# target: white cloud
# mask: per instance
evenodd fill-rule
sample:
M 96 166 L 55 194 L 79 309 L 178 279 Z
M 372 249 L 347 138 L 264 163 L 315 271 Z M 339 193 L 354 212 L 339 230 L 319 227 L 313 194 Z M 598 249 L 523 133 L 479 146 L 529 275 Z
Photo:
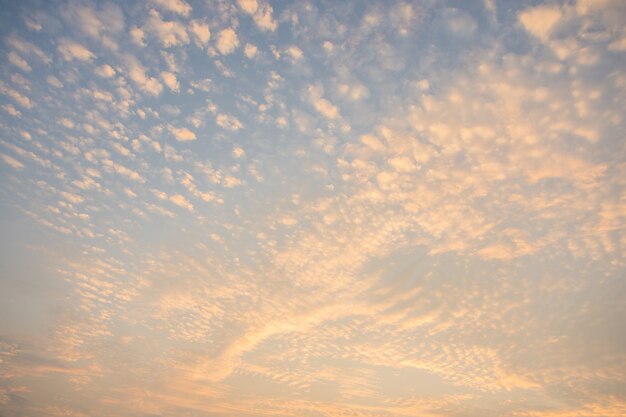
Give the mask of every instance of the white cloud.
M 42 49 L 31 43 L 21 38 L 14 35 L 10 35 L 6 40 L 7 44 L 17 51 L 24 55 L 33 55 L 37 57 L 46 64 L 50 64 L 52 60 L 49 55 L 45 53 Z
M 160 7 L 164 10 L 179 14 L 185 17 L 188 17 L 192 10 L 192 8 L 186 1 L 182 0 L 150 0 L 154 3 Z
M 15 107 L 15 106 L 9 103 L 2 106 L 3 109 L 10 115 L 14 117 L 18 117 L 18 118 L 22 116 L 22 113 L 18 110 Z
M 210 91 L 213 84 L 212 80 L 208 78 L 207 78 L 197 81 L 191 81 L 190 84 L 192 88 L 206 92 Z
M 253 20 L 262 31 L 275 31 L 278 25 L 273 16 L 273 9 L 267 2 L 263 0 L 260 2 L 256 0 L 237 0 L 237 3 L 242 11 L 252 16 Z
M 345 5 L 338 2 L 299 2 L 280 8 L 281 33 L 261 33 L 247 14 L 257 14 L 261 2 L 190 1 L 198 15 L 206 11 L 213 38 L 197 38 L 192 21 L 159 8 L 164 18 L 180 20 L 192 44 L 165 51 L 160 40 L 146 31 L 148 48 L 135 48 L 126 29 L 119 45 L 137 53 L 136 58 L 106 49 L 88 36 L 74 38 L 99 55 L 87 66 L 67 63 L 59 53 L 47 69 L 33 54 L 9 46 L 2 54 L 13 51 L 34 67 L 28 77 L 7 61 L 2 112 L 25 113 L 22 120 L 4 120 L 0 167 L 7 177 L 1 191 L 7 202 L 38 222 L 79 237 L 77 252 L 45 247 L 63 256 L 57 264 L 72 295 L 60 320 L 76 330 L 52 329 L 56 335 L 41 339 L 45 351 L 67 359 L 90 355 L 58 375 L 60 389 L 77 381 L 93 391 L 90 367 L 107 367 L 107 362 L 94 347 L 115 336 L 130 374 L 147 339 L 123 324 L 139 308 L 150 320 L 139 323 L 170 348 L 156 353 L 160 364 L 167 364 L 167 384 L 157 378 L 147 392 L 130 379 L 119 386 L 119 401 L 152 415 L 181 409 L 200 416 L 230 409 L 240 414 L 301 415 L 314 409 L 322 416 L 390 413 L 398 416 L 457 415 L 479 403 L 498 415 L 540 415 L 542 410 L 497 405 L 522 396 L 538 406 L 555 402 L 550 390 L 566 379 L 579 395 L 593 397 L 585 388 L 595 375 L 613 375 L 614 361 L 590 370 L 576 342 L 573 362 L 569 334 L 547 334 L 529 368 L 511 348 L 511 338 L 546 333 L 545 323 L 532 314 L 536 293 L 560 301 L 583 293 L 590 274 L 615 283 L 624 267 L 624 156 L 617 141 L 625 123 L 621 108 L 626 89 L 620 54 L 606 51 L 624 31 L 603 28 L 600 13 L 553 26 L 547 42 L 561 60 L 544 47 L 522 48 L 483 14 L 475 42 L 448 49 L 458 39 L 447 33 L 416 43 L 397 34 L 403 22 L 385 2 Z M 438 34 L 454 28 L 438 17 L 443 3 L 400 1 L 397 14 L 412 7 L 412 29 Z M 397 387 L 417 370 L 443 387 L 434 397 Z M 47 6 L 41 17 L 46 32 L 29 35 L 48 52 L 56 52 L 54 9 Z M 222 58 L 217 48 L 218 32 L 230 25 L 236 30 L 242 51 Z M 515 24 L 510 35 L 527 39 L 515 7 L 499 7 L 497 17 Z M 249 396 L 251 379 L 273 383 L 271 399 Z M 622 415 L 585 404 L 586 410 L 547 410 L 565 415 Z M 586 317 L 577 313 L 567 324 L 559 314 L 549 328 L 577 330 Z M 537 279 L 524 279 L 530 266 L 562 265 Z M 37 408 L 45 416 L 78 415 L 69 402 L 60 409 Z M 142 25 L 151 4 L 125 7 Z M 179 231 L 175 240 L 155 240 L 151 229 Z M 288 60 L 302 56 L 312 67 L 294 71 Z M 314 398 L 330 384 L 337 402 Z M 611 350 L 611 339 L 588 356 L 594 359 Z M 397 58 L 407 63 L 398 73 L 386 65 Z M 363 14 L 376 27 L 365 33 L 359 23 Z M 570 248 L 583 270 L 568 267 Z M 495 343 L 475 346 L 476 333 Z M 21 109 L 18 102 L 39 106 L 32 113 Z M 75 357 L 59 348 L 56 343 L 72 345 Z M 164 88 L 183 92 L 153 98 Z M 98 403 L 83 409 L 83 414 L 97 414 Z M 573 0 L 560 8 L 566 15 L 574 10 Z M 89 0 L 70 0 L 71 4 L 106 4 Z M 536 353 L 521 342 L 521 356 Z M 471 61 L 472 68 L 443 65 Z M 577 25 L 599 36 L 587 39 Z M 289 52 L 290 43 L 298 41 L 299 53 Z M 524 229 L 519 234 L 504 233 L 512 226 Z M 282 61 L 273 59 L 271 50 L 283 52 Z M 441 338 L 451 341 L 449 349 L 440 349 Z M 485 14 L 480 1 L 471 13 Z M 349 10 L 359 11 L 352 19 L 342 19 Z M 121 415 L 136 415 L 138 410 L 120 410 Z M 13 396 L 4 388 L 0 401 Z M 21 370 L 7 358 L 11 372 Z M 392 399 L 376 394 L 394 391 Z M 295 397 L 311 396 L 308 404 Z M 116 107 L 124 100 L 126 113 Z
M 22 71 L 26 72 L 30 72 L 33 70 L 32 69 L 26 60 L 13 51 L 11 51 L 8 55 L 8 61 L 15 66 L 21 69 Z
M 255 45 L 248 43 L 245 45 L 244 52 L 245 56 L 250 59 L 257 55 L 258 51 L 258 49 Z
M 196 40 L 200 45 L 205 46 L 207 45 L 211 37 L 211 33 L 209 27 L 207 23 L 199 20 L 195 20 L 191 22 L 190 27 L 191 31 L 194 35 Z
M 293 60 L 297 61 L 303 58 L 303 53 L 301 49 L 294 45 L 292 45 L 287 49 L 287 53 Z
M 129 33 L 131 37 L 131 40 L 135 45 L 143 47 L 146 46 L 145 39 L 145 32 L 141 29 L 135 26 L 131 28 Z
M 26 26 L 29 30 L 37 32 L 41 31 L 43 27 L 42 26 L 38 21 L 29 17 L 24 17 L 24 22 Z
M 145 31 L 154 35 L 160 40 L 162 45 L 166 48 L 173 46 L 177 46 L 184 45 L 189 43 L 189 37 L 184 25 L 177 21 L 167 21 L 163 20 L 160 14 L 155 10 L 151 10 L 147 22 L 143 28 Z
M 170 90 L 175 92 L 179 92 L 180 86 L 175 74 L 171 72 L 161 72 L 161 77 Z
M 389 159 L 389 164 L 393 166 L 397 171 L 402 172 L 411 172 L 415 170 L 415 165 L 412 159 L 406 156 L 400 156 Z
M 379 139 L 372 135 L 368 134 L 364 135 L 363 134 L 360 138 L 361 142 L 367 146 L 371 149 L 377 152 L 381 152 L 385 150 L 385 146 L 384 145 Z
M 59 192 L 63 198 L 73 204 L 78 204 L 83 202 L 84 201 L 83 197 L 73 193 L 64 191 Z
M 356 83 L 352 84 L 340 84 L 338 87 L 338 91 L 346 98 L 351 101 L 359 101 L 368 97 L 369 97 L 369 89 L 364 85 L 360 83 Z
M 445 20 L 449 30 L 453 33 L 459 36 L 468 37 L 472 36 L 475 32 L 477 28 L 477 24 L 473 18 L 468 14 L 458 9 L 454 9 L 450 8 L 445 10 L 443 14 Z
M 5 163 L 15 169 L 21 169 L 25 166 L 22 163 L 11 156 L 7 155 L 3 153 L 0 153 L 0 156 Z
M 170 127 L 170 132 L 175 136 L 177 140 L 183 142 L 196 140 L 196 136 L 194 132 L 193 132 L 187 128 L 182 128 Z
M 621 0 L 576 0 L 576 10 L 579 15 L 583 16 L 589 13 L 599 10 L 610 10 L 611 6 L 618 5 L 621 3 Z
M 231 188 L 236 186 L 241 185 L 241 180 L 238 178 L 231 175 L 226 175 L 223 179 L 222 184 L 227 188 Z
M 271 6 L 267 2 L 263 2 L 258 8 L 256 12 L 254 13 L 253 18 L 255 22 L 260 29 L 264 31 L 275 31 L 278 25 L 273 16 L 273 10 Z
M 187 200 L 183 195 L 179 194 L 175 194 L 169 197 L 170 201 L 179 206 L 188 210 L 189 211 L 193 211 L 193 207 L 192 203 Z
M 30 110 L 33 106 L 33 104 L 29 98 L 18 91 L 12 88 L 7 86 L 0 81 L 0 93 L 1 93 L 10 97 L 21 106 Z
M 230 115 L 224 114 L 218 114 L 216 117 L 216 121 L 217 125 L 227 130 L 234 131 L 239 130 L 244 127 L 242 123 L 235 117 Z
M 118 142 L 113 142 L 112 141 L 111 146 L 115 152 L 116 151 L 119 154 L 126 157 L 133 157 L 133 155 L 130 150 Z
M 626 51 L 626 35 L 625 35 L 621 37 L 622 38 L 614 41 L 608 45 L 608 49 L 612 51 Z
M 160 200 L 167 200 L 168 198 L 168 197 L 167 193 L 164 192 L 157 189 L 151 189 L 151 192 Z
M 60 38 L 57 49 L 66 61 L 71 61 L 75 60 L 84 61 L 89 61 L 94 58 L 94 54 L 85 47 L 79 43 L 74 41 L 67 38 Z
M 63 86 L 63 85 L 60 80 L 56 77 L 52 75 L 49 75 L 46 79 L 47 82 L 51 85 L 56 88 L 62 88 Z
M 157 79 L 153 77 L 147 77 L 145 69 L 138 59 L 131 55 L 126 55 L 124 59 L 126 66 L 127 74 L 134 83 L 146 93 L 157 97 L 162 91 L 163 87 Z
M 543 41 L 547 41 L 554 27 L 558 24 L 562 17 L 562 12 L 558 7 L 554 6 L 541 5 L 535 7 L 529 8 L 523 11 L 519 14 L 519 19 L 526 30 L 534 36 Z
M 123 165 L 109 159 L 105 159 L 101 161 L 105 169 L 109 171 L 114 171 L 123 176 L 133 181 L 141 183 L 145 183 L 146 181 L 138 172 L 131 169 Z
M 100 9 L 85 3 L 72 2 L 63 7 L 62 13 L 64 18 L 69 24 L 78 26 L 81 31 L 92 38 L 102 41 L 103 43 L 112 42 L 111 38 L 105 34 L 116 34 L 123 30 L 124 26 L 124 15 L 120 7 L 113 3 L 108 2 L 101 5 Z
M 323 93 L 323 88 L 315 86 L 310 86 L 308 89 L 309 100 L 315 109 L 324 116 L 329 119 L 334 119 L 338 118 L 339 114 L 337 107 L 330 102 L 326 99 L 322 97 Z
M 239 45 L 239 40 L 237 34 L 233 28 L 226 28 L 218 33 L 217 38 L 216 46 L 220 53 L 224 55 L 227 55 L 233 52 Z
M 296 218 L 289 216 L 287 216 L 280 219 L 280 223 L 287 226 L 294 226 L 294 225 L 298 224 L 298 220 Z
M 61 117 L 59 120 L 59 124 L 60 124 L 66 128 L 69 129 L 74 129 L 75 125 L 75 123 L 70 119 L 66 117 Z
M 113 77 L 116 73 L 116 71 L 110 66 L 111 65 L 105 64 L 101 66 L 96 68 L 94 72 L 97 75 L 104 78 L 109 78 Z
M 252 15 L 253 14 L 257 11 L 258 7 L 258 5 L 257 0 L 237 0 L 237 3 L 242 10 L 247 13 Z
M 288 118 L 282 117 L 284 116 L 280 116 L 276 118 L 275 122 L 278 127 L 282 129 L 285 128 L 287 128 L 289 123 L 287 119 Z

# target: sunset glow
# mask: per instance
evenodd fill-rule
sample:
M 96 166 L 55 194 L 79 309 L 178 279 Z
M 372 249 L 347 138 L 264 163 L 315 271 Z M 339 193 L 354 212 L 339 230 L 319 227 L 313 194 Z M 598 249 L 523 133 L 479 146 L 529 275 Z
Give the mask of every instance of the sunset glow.
M 626 413 L 626 4 L 624 0 L 519 1 L 263 0 L 29 1 L 2 1 L 0 21 L 0 417 L 624 417 Z

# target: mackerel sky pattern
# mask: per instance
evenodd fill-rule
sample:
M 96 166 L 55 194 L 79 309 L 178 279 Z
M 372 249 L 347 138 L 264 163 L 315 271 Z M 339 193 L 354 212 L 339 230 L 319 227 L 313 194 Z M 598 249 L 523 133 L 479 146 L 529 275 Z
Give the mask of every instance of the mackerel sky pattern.
M 1 1 L 0 7 L 0 417 L 616 417 L 626 415 L 626 113 L 626 2 L 621 0 L 485 1 L 323 1 L 251 0 L 39 1 Z

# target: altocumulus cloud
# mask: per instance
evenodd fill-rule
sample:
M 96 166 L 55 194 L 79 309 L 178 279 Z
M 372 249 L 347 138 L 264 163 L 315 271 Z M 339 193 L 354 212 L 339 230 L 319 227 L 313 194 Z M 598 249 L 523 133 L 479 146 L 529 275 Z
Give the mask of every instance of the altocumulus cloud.
M 1 22 L 0 111 L 0 416 L 23 416 L 320 416 L 404 417 L 423 416 L 601 417 L 626 415 L 626 360 L 623 324 L 626 319 L 626 157 L 623 136 L 626 126 L 626 6 L 619 0 L 432 2 L 399 0 L 324 2 L 245 0 L 150 0 L 143 2 L 62 0 L 55 2 L 6 3 Z

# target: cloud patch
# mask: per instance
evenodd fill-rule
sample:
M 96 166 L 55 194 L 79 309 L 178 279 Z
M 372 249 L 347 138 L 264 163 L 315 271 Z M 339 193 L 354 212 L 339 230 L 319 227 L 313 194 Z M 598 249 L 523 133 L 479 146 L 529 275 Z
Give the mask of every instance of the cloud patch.
M 196 134 L 192 131 L 187 128 L 185 128 L 169 127 L 170 131 L 178 141 L 182 142 L 195 141 L 196 139 Z
M 222 55 L 228 55 L 235 51 L 235 50 L 239 45 L 239 40 L 236 31 L 232 28 L 227 28 L 222 30 L 218 33 L 216 43 L 216 47 Z
M 58 45 L 57 49 L 65 61 L 71 62 L 75 60 L 82 61 L 91 61 L 95 56 L 91 51 L 81 44 L 77 42 L 67 38 L 62 38 L 58 41 Z

